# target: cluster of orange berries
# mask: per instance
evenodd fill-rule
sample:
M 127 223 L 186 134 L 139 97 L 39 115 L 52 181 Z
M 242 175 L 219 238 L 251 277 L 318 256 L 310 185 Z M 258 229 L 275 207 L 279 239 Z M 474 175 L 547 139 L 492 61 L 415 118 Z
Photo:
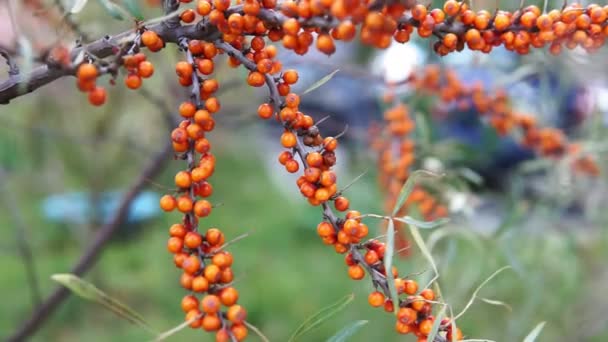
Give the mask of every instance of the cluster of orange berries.
M 539 127 L 534 115 L 516 112 L 510 104 L 510 98 L 503 89 L 490 90 L 484 89 L 480 82 L 469 85 L 464 85 L 453 70 L 442 70 L 438 65 L 428 65 L 418 74 L 413 74 L 408 81 L 417 92 L 433 95 L 438 95 L 444 104 L 454 103 L 461 109 L 466 109 L 471 106 L 501 135 L 506 135 L 518 129 L 521 133 L 521 144 L 535 151 L 543 156 L 558 158 L 563 157 L 568 154 L 574 155 L 580 152 L 580 146 L 569 141 L 563 132 L 559 129 L 547 127 Z M 595 176 L 600 171 L 593 159 L 587 155 L 574 157 L 573 162 L 575 169 Z
M 392 311 L 398 303 L 398 312 L 396 330 L 401 333 L 416 333 L 421 341 L 425 341 L 431 330 L 433 320 L 431 299 L 435 299 L 432 290 L 423 290 L 416 297 L 417 289 L 406 293 L 403 284 L 417 284 L 411 280 L 399 278 L 396 268 L 391 269 L 399 295 L 411 293 L 410 297 L 401 299 L 394 305 L 389 298 L 388 282 L 384 265 L 385 244 L 374 239 L 364 242 L 369 233 L 369 227 L 361 221 L 362 217 L 359 211 L 349 210 L 350 202 L 337 188 L 337 178 L 332 168 L 336 163 L 335 151 L 338 147 L 338 140 L 334 137 L 323 137 L 315 123 L 314 119 L 299 110 L 300 99 L 298 95 L 290 92 L 290 86 L 298 81 L 298 73 L 294 70 L 281 71 L 281 66 L 272 60 L 272 55 L 264 55 L 267 48 L 259 37 L 254 37 L 249 42 L 244 39 L 238 39 L 229 44 L 223 43 L 219 47 L 234 60 L 231 65 L 242 65 L 250 71 L 246 82 L 255 88 L 266 84 L 270 89 L 270 102 L 262 103 L 258 108 L 258 116 L 263 119 L 275 118 L 284 127 L 279 141 L 286 150 L 279 154 L 278 160 L 289 173 L 301 172 L 301 176 L 297 179 L 296 183 L 302 194 L 312 206 L 322 206 L 325 219 L 317 227 L 317 233 L 325 244 L 333 246 L 336 252 L 346 255 L 348 274 L 352 279 L 359 280 L 364 278 L 366 273 L 371 276 L 376 289 L 370 297 L 370 303 L 374 306 L 384 306 L 387 311 Z M 447 322 L 440 330 L 452 337 L 452 331 Z M 344 219 L 336 217 L 330 202 L 337 211 L 346 212 Z M 258 72 L 263 81 L 253 83 L 251 79 Z M 268 64 L 275 67 L 266 68 L 259 60 L 269 59 Z M 456 329 L 454 333 L 455 338 L 462 339 L 462 333 Z M 411 310 L 417 313 L 413 316 L 409 314 Z M 408 313 L 407 317 L 402 313 Z
M 204 233 L 198 232 L 199 220 L 210 215 L 213 205 L 206 199 L 213 194 L 213 186 L 207 181 L 214 173 L 216 162 L 215 156 L 211 152 L 211 144 L 205 135 L 216 127 L 213 115 L 219 111 L 220 103 L 213 95 L 220 87 L 216 79 L 209 77 L 213 70 L 213 58 L 219 53 L 214 44 L 202 41 L 192 40 L 181 46 L 188 51 L 189 60 L 176 63 L 176 72 L 180 85 L 193 88 L 192 101 L 183 101 L 179 107 L 179 114 L 183 119 L 171 133 L 173 149 L 178 157 L 187 160 L 188 168 L 175 174 L 175 183 L 179 196 L 165 195 L 160 200 L 160 207 L 166 211 L 177 210 L 184 214 L 182 223 L 172 225 L 169 230 L 170 237 L 166 247 L 174 256 L 174 264 L 183 270 L 180 280 L 182 287 L 193 292 L 182 299 L 181 307 L 185 313 L 185 320 L 191 322 L 190 327 L 216 333 L 216 341 L 221 342 L 246 339 L 248 331 L 245 321 L 248 313 L 242 306 L 237 304 L 239 293 L 232 285 L 234 277 L 232 269 L 233 258 L 231 254 L 223 249 L 226 242 L 223 232 L 216 228 L 210 228 Z M 205 294 L 200 300 L 195 294 Z
M 80 90 L 88 93 L 88 99 L 91 104 L 96 106 L 100 106 L 104 104 L 106 100 L 107 94 L 106 89 L 100 86 L 96 86 L 96 81 L 99 74 L 97 68 L 94 64 L 90 63 L 83 63 L 78 67 L 76 75 L 77 79 L 77 85 Z
M 379 184 L 385 192 L 385 211 L 390 212 L 394 207 L 401 191 L 403 184 L 408 180 L 411 170 L 415 163 L 415 143 L 411 136 L 416 124 L 410 117 L 408 107 L 401 103 L 394 103 L 388 107 L 384 114 L 384 122 L 382 126 L 370 126 L 371 147 L 378 155 Z M 428 222 L 448 215 L 448 210 L 435 196 L 421 186 L 417 185 L 397 214 L 399 216 L 406 215 L 414 206 L 420 215 Z M 395 225 L 396 236 L 395 245 L 401 256 L 409 256 L 409 241 L 405 234 L 405 224 L 397 221 Z M 385 101 L 396 101 L 392 94 L 387 94 Z

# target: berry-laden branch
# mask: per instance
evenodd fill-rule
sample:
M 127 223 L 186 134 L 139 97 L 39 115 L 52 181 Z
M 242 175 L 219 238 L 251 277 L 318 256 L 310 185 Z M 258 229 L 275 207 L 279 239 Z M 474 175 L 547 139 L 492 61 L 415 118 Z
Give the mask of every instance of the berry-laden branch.
M 367 237 L 369 230 L 366 224 L 361 222 L 361 213 L 353 210 L 347 212 L 345 218 L 338 217 L 330 205 L 331 201 L 339 212 L 349 210 L 349 200 L 345 197 L 338 195 L 337 176 L 331 169 L 336 163 L 335 151 L 339 145 L 335 137 L 322 137 L 312 118 L 298 110 L 300 99 L 298 95 L 290 92 L 290 85 L 297 83 L 298 75 L 295 70 L 287 70 L 279 77 L 273 77 L 270 72 L 280 68 L 269 58 L 262 59 L 256 64 L 256 55 L 267 54 L 263 40 L 254 37 L 249 47 L 240 50 L 225 42 L 217 41 L 216 46 L 227 52 L 229 56 L 249 70 L 247 81 L 249 85 L 256 87 L 268 86 L 270 94 L 270 103 L 261 104 L 257 113 L 265 120 L 274 116 L 282 125 L 284 130 L 280 140 L 283 147 L 288 149 L 280 154 L 279 161 L 291 173 L 299 172 L 301 163 L 304 170 L 303 174 L 296 182 L 303 196 L 314 206 L 321 206 L 324 219 L 317 227 L 317 232 L 325 244 L 333 245 L 336 252 L 346 255 L 349 276 L 355 280 L 362 280 L 367 272 L 371 278 L 372 283 L 376 290 L 370 294 L 369 301 L 372 306 L 383 306 L 387 312 L 394 312 L 394 304 L 390 299 L 390 293 L 383 260 L 386 247 L 384 243 L 376 240 L 362 241 Z M 396 329 L 401 334 L 414 333 L 422 338 L 430 334 L 434 321 L 431 302 L 435 300 L 435 295 L 432 289 L 425 289 L 418 293 L 418 284 L 414 280 L 398 278 L 397 269 L 392 269 L 398 295 L 407 294 L 407 298 L 399 298 Z M 452 332 L 452 326 L 447 319 L 440 325 L 440 331 L 446 332 L 446 336 L 436 335 L 434 341 L 444 341 L 451 338 L 462 339 L 462 332 L 457 328 Z M 265 74 L 258 70 L 269 70 Z
M 192 328 L 200 328 L 216 334 L 216 341 L 242 341 L 248 333 L 246 318 L 248 312 L 238 303 L 239 293 L 232 285 L 234 276 L 232 270 L 233 258 L 231 253 L 225 250 L 226 244 L 223 232 L 217 228 L 209 228 L 202 234 L 199 225 L 199 219 L 209 216 L 213 208 L 211 203 L 205 199 L 213 193 L 213 189 L 208 180 L 215 171 L 215 156 L 210 152 L 211 144 L 205 135 L 215 128 L 215 116 L 220 108 L 220 102 L 212 95 L 219 89 L 219 83 L 211 75 L 214 65 L 213 59 L 219 54 L 213 43 L 194 41 L 183 38 L 180 42 L 180 47 L 186 54 L 186 61 L 177 62 L 176 69 L 180 84 L 191 89 L 190 101 L 183 102 L 179 107 L 179 113 L 184 119 L 171 134 L 173 149 L 177 158 L 187 161 L 187 169 L 179 172 L 175 175 L 178 197 L 166 195 L 161 198 L 160 205 L 163 210 L 172 211 L 176 209 L 184 214 L 182 223 L 173 224 L 169 230 L 170 237 L 166 246 L 173 255 L 175 265 L 183 271 L 180 280 L 181 286 L 193 293 L 182 298 L 181 306 Z M 195 294 L 205 294 L 201 299 Z
M 178 44 L 180 38 L 197 39 L 212 41 L 220 37 L 229 44 L 240 35 L 263 35 L 274 41 L 281 41 L 283 46 L 304 55 L 315 40 L 312 32 L 317 32 L 316 47 L 329 55 L 335 51 L 334 40 L 352 41 L 357 33 L 357 26 L 361 26 L 360 35 L 362 43 L 379 48 L 386 48 L 394 41 L 401 43 L 408 42 L 412 33 L 415 29 L 420 37 L 437 38 L 433 50 L 442 55 L 467 48 L 488 53 L 498 45 L 521 54 L 526 54 L 532 49 L 548 46 L 551 54 L 559 54 L 564 46 L 570 49 L 580 46 L 592 53 L 604 45 L 608 30 L 608 6 L 571 4 L 544 14 L 537 6 L 528 6 L 512 12 L 504 11 L 471 11 L 466 3 L 450 0 L 446 1 L 443 7 L 430 10 L 421 2 L 411 0 L 398 2 L 353 0 L 323 1 L 284 1 L 278 5 L 276 0 L 245 0 L 243 4 L 231 6 L 228 0 L 198 0 L 196 13 L 206 18 L 193 25 L 176 25 L 174 17 L 156 24 L 140 27 L 155 32 L 166 43 Z M 61 77 L 74 74 L 74 66 L 57 67 L 46 64 L 34 69 L 31 73 L 0 83 L 0 104 L 6 104 L 12 99 L 35 90 Z M 105 37 L 85 46 L 76 48 L 70 53 L 71 61 L 83 50 L 96 57 L 105 58 L 116 52 L 115 47 L 133 37 L 133 31 L 127 31 L 112 37 Z M 190 10 L 182 13 L 181 20 L 185 23 L 194 23 L 196 14 Z M 166 1 L 168 8 L 176 8 L 177 1 Z M 159 51 L 160 47 L 152 47 L 153 51 Z

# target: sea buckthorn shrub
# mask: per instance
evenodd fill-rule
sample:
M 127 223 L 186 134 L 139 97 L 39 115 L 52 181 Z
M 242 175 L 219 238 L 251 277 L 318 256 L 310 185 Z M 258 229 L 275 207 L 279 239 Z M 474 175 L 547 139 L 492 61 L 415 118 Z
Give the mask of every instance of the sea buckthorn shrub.
M 254 106 L 257 116 L 281 127 L 275 140 L 285 149 L 276 157 L 287 173 L 298 174 L 296 185 L 307 204 L 320 208 L 321 217 L 315 230 L 321 242 L 343 256 L 346 274 L 355 281 L 371 281 L 373 288 L 368 297 L 369 305 L 394 314 L 396 333 L 415 335 L 420 342 L 427 340 L 432 333 L 434 341 L 463 340 L 464 334 L 448 316 L 435 323 L 439 299 L 434 290 L 425 288 L 396 268 L 385 269 L 385 257 L 388 246 L 372 233 L 361 211 L 354 208 L 339 186 L 334 168 L 341 139 L 324 134 L 313 118 L 300 110 L 300 95 L 291 90 L 300 78 L 297 70 L 284 69 L 278 55 L 279 46 L 302 56 L 314 48 L 330 57 L 336 50 L 336 41 L 348 42 L 357 39 L 363 44 L 378 49 L 408 42 L 413 35 L 428 39 L 435 53 L 441 56 L 467 49 L 487 53 L 499 45 L 520 55 L 543 47 L 553 54 L 578 47 L 592 53 L 600 48 L 608 35 L 608 6 L 571 4 L 546 12 L 535 6 L 525 6 L 513 11 L 474 11 L 466 2 L 447 0 L 440 8 L 433 8 L 423 1 L 328 0 L 246 0 L 233 3 L 228 0 L 162 1 L 166 12 L 177 11 L 177 15 L 167 17 L 159 23 L 136 22 L 136 28 L 128 34 L 105 38 L 71 52 L 74 58 L 63 68 L 65 75 L 75 74 L 77 88 L 85 93 L 91 105 L 100 106 L 109 100 L 106 91 L 96 81 L 108 73 L 114 82 L 122 73 L 124 86 L 132 90 L 140 89 L 145 80 L 157 74 L 148 54 L 160 52 L 170 44 L 177 45 L 182 57 L 175 65 L 176 80 L 168 80 L 188 90 L 190 96 L 176 108 L 181 120 L 169 135 L 175 158 L 184 165 L 174 178 L 174 191 L 161 197 L 159 206 L 166 212 L 176 211 L 183 214 L 182 220 L 170 226 L 166 248 L 182 273 L 178 281 L 187 292 L 181 300 L 184 318 L 192 328 L 213 332 L 217 341 L 242 341 L 249 335 L 246 308 L 238 304 L 239 293 L 233 285 L 232 256 L 224 247 L 231 240 L 218 228 L 206 225 L 206 218 L 214 213 L 214 204 L 206 199 L 215 191 L 212 181 L 216 160 L 209 134 L 214 130 L 222 105 L 216 95 L 222 83 L 212 76 L 218 64 L 227 61 L 229 66 L 246 72 L 243 82 L 254 88 L 267 88 L 268 98 Z M 437 101 L 474 106 L 486 122 L 502 135 L 518 130 L 523 145 L 544 156 L 557 158 L 580 150 L 557 129 L 539 127 L 533 116 L 514 112 L 504 91 L 485 89 L 477 85 L 464 86 L 452 71 L 430 66 L 402 82 L 417 92 L 437 97 Z M 386 211 L 397 205 L 400 190 L 416 165 L 416 144 L 411 135 L 415 125 L 407 105 L 396 100 L 384 114 L 384 121 L 373 134 L 373 149 L 377 151 L 380 183 L 386 190 Z M 426 221 L 449 215 L 440 194 L 418 185 L 396 215 L 404 215 L 413 205 Z M 575 158 L 573 167 L 595 175 L 599 171 L 590 157 Z M 400 234 L 395 248 L 407 249 L 407 239 Z M 6 93 L 5 102 L 22 93 Z M 396 230 L 403 230 L 403 223 L 397 223 Z M 391 296 L 391 288 L 395 288 L 396 296 Z

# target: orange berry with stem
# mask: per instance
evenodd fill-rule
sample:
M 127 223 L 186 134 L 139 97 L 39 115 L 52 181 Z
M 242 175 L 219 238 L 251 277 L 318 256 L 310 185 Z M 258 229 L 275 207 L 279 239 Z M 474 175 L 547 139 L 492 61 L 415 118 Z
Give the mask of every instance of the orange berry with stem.
M 378 291 L 373 291 L 368 297 L 368 303 L 373 307 L 378 307 L 383 306 L 385 301 L 385 297 L 384 294 Z
M 161 209 L 167 212 L 171 211 L 175 209 L 177 205 L 177 202 L 175 198 L 171 195 L 165 195 L 161 197 L 160 201 L 160 205 Z

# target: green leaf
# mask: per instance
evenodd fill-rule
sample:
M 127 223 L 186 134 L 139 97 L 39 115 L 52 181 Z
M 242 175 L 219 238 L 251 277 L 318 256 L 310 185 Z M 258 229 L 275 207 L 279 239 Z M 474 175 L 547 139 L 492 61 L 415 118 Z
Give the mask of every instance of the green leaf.
M 535 328 L 524 338 L 523 342 L 534 342 L 540 334 L 544 327 L 546 323 L 545 321 L 544 321 L 535 326 Z
M 337 69 L 325 76 L 316 82 L 308 88 L 303 92 L 302 91 L 302 95 L 306 94 L 320 87 L 332 79 L 335 74 L 340 70 L 338 69 Z
M 437 178 L 441 176 L 425 170 L 417 170 L 410 175 L 405 183 L 402 187 L 391 216 L 395 216 L 397 214 L 412 191 L 414 186 L 419 179 L 428 178 Z
M 108 14 L 115 19 L 120 20 L 124 20 L 123 12 L 124 10 L 114 3 L 109 0 L 98 0 L 98 1 Z
M 437 334 L 438 333 L 441 322 L 445 316 L 447 308 L 447 305 L 443 305 L 441 309 L 437 314 L 434 320 L 434 322 L 431 330 L 427 338 L 428 341 L 434 341 Z
M 465 306 L 462 311 L 453 318 L 455 320 L 463 315 L 473 303 L 474 301 L 477 297 L 478 292 L 491 280 L 504 271 L 513 268 L 510 266 L 504 266 L 496 271 L 487 278 L 476 288 L 471 297 L 469 301 Z
M 127 11 L 136 19 L 140 21 L 144 19 L 141 8 L 138 3 L 138 0 L 124 0 L 123 2 Z
M 438 278 L 439 274 L 436 263 L 433 258 L 431 253 L 427 247 L 422 237 L 418 228 L 414 224 L 409 224 L 408 227 L 413 239 L 417 246 L 420 250 L 423 255 L 431 265 L 434 272 L 434 276 L 428 283 L 431 284 Z M 425 288 L 429 286 L 427 285 Z
M 397 291 L 396 292 L 394 277 L 392 271 L 392 266 L 394 251 L 394 240 L 395 234 L 394 221 L 391 219 L 389 219 L 388 223 L 386 239 L 386 248 L 384 256 L 384 264 L 386 272 L 386 279 L 394 309 L 393 311 L 396 315 L 399 305 L 399 301 Z
M 327 342 L 343 342 L 345 341 L 364 325 L 368 323 L 368 321 L 366 320 L 358 320 L 348 325 L 342 329 L 334 335 L 327 340 Z
M 478 298 L 482 301 L 488 304 L 497 306 L 501 306 L 505 307 L 508 311 L 512 312 L 512 307 L 508 304 L 504 302 L 496 300 L 484 298 Z
M 88 0 L 74 0 L 72 5 L 69 11 L 69 13 L 74 14 L 79 13 L 84 8 L 87 3 Z
M 154 342 L 158 342 L 164 340 L 169 337 L 189 326 L 191 323 L 200 318 L 203 314 L 194 317 L 189 320 L 184 322 L 173 328 L 161 333 L 153 340 L 152 341 Z
M 407 224 L 412 224 L 420 228 L 425 229 L 432 229 L 442 225 L 448 222 L 449 222 L 449 218 L 440 218 L 436 220 L 430 221 L 421 221 L 409 216 L 405 216 L 401 217 L 395 217 L 394 219 L 400 222 Z
M 100 304 L 109 310 L 113 312 L 122 318 L 134 324 L 138 325 L 151 332 L 154 332 L 141 316 L 132 309 L 106 294 L 90 283 L 85 281 L 77 276 L 72 274 L 53 274 L 51 279 L 70 289 L 74 294 L 80 297 Z
M 322 323 L 327 319 L 343 309 L 351 302 L 354 300 L 354 294 L 349 294 L 338 301 L 322 309 L 308 318 L 297 328 L 287 342 L 295 341 L 299 337 L 305 333 L 315 328 Z

